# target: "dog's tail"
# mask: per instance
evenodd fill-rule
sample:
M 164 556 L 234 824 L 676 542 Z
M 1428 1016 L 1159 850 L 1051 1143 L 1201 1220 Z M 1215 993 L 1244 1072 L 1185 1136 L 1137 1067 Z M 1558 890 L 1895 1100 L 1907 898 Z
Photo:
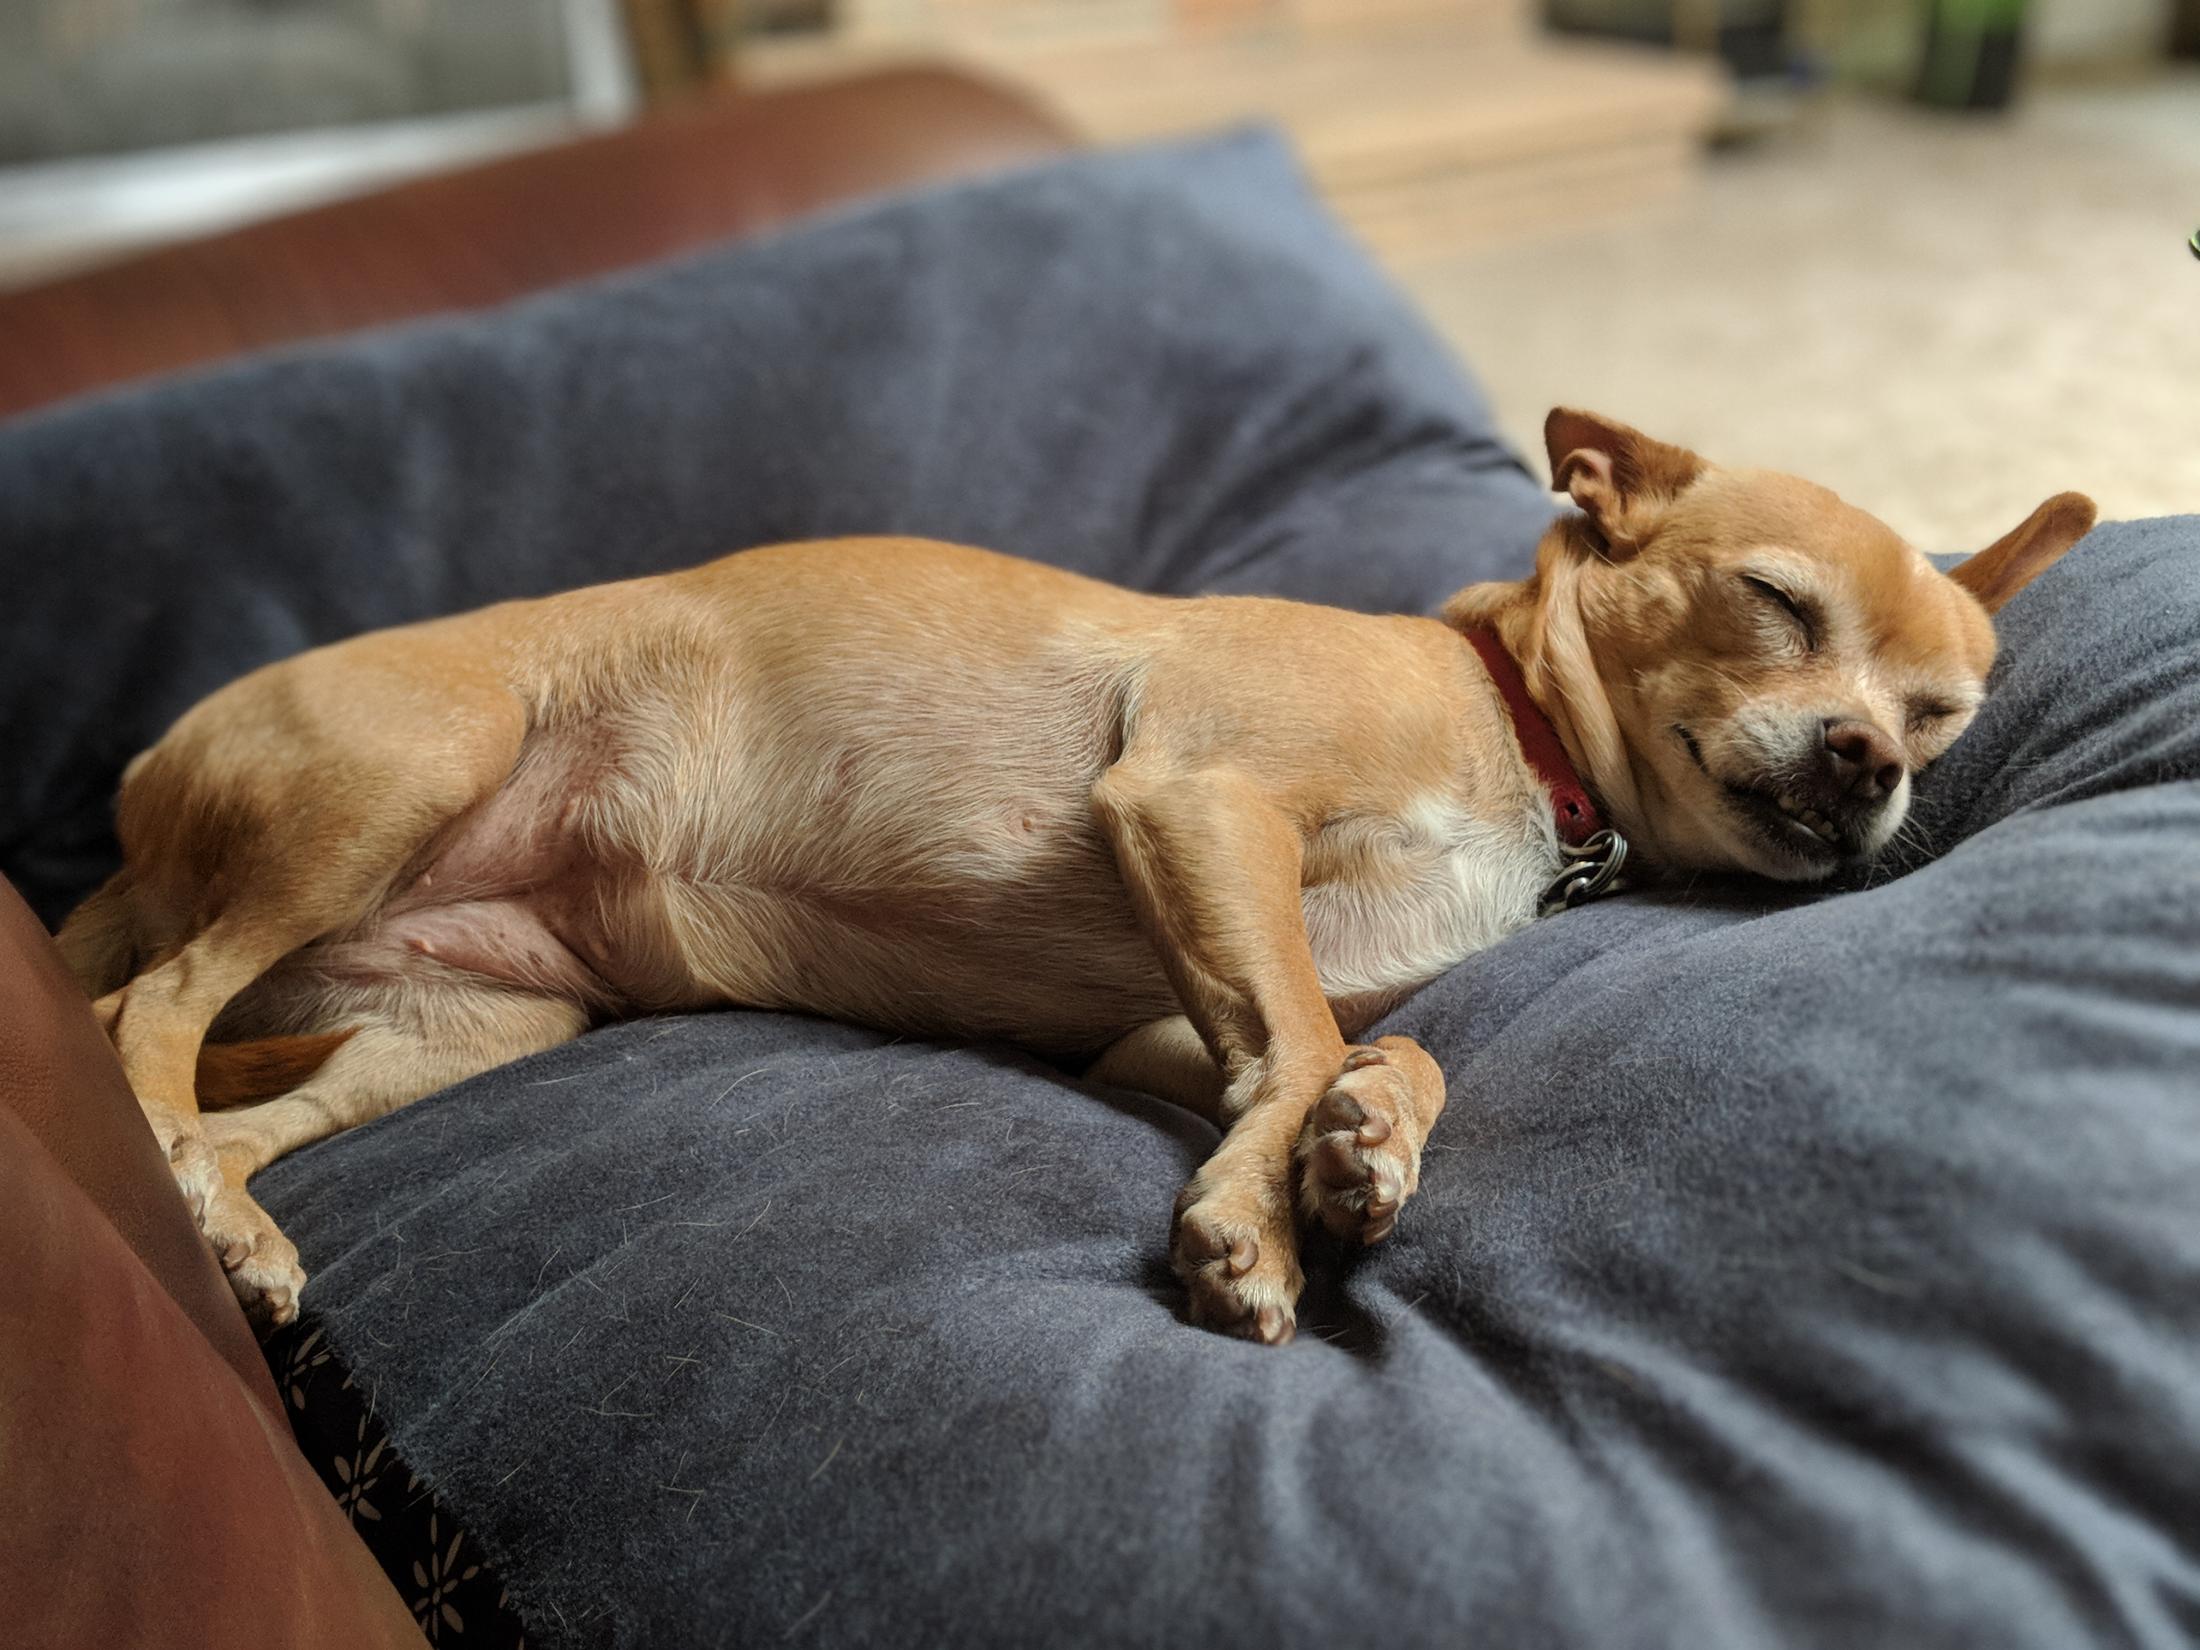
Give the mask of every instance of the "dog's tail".
M 126 984 L 133 973 L 136 956 L 131 879 L 128 869 L 116 873 L 72 912 L 55 936 L 58 949 L 89 998 L 102 999 Z
M 334 1032 L 270 1037 L 243 1042 L 202 1044 L 196 1070 L 196 1089 L 199 1107 L 209 1111 L 274 1097 L 305 1083 L 359 1028 L 349 1027 Z

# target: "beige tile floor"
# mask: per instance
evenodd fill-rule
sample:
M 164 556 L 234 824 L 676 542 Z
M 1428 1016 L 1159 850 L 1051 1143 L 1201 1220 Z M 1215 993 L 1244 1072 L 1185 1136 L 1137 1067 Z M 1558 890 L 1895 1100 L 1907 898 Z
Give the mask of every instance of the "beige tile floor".
M 2069 487 L 2092 492 L 2107 518 L 2200 511 L 2200 263 L 2184 243 L 2200 224 L 2200 73 L 2135 84 L 2039 92 L 2009 121 L 1938 116 L 1892 104 L 1837 104 L 1802 132 L 1718 158 L 1698 192 L 1622 224 L 1491 250 L 1409 274 L 1409 286 L 1489 386 L 1507 428 L 1534 452 L 1547 406 L 1569 401 L 1607 412 L 1726 461 L 1790 469 L 1832 486 L 1931 550 L 1973 549 L 2012 525 L 2044 494 Z

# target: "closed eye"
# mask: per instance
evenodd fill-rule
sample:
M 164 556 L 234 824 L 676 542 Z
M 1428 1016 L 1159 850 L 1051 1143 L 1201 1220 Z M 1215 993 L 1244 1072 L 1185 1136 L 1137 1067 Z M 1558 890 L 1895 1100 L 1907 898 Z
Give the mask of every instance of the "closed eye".
M 1781 609 L 1800 631 L 1807 651 L 1815 651 L 1818 645 L 1818 618 L 1813 606 L 1793 596 L 1778 585 L 1754 575 L 1742 574 L 1741 581 L 1760 597 Z
M 1915 729 L 1925 729 L 1946 721 L 1960 714 L 1959 707 L 1944 701 L 1931 699 L 1913 699 L 1906 705 L 1906 715 L 1909 726 Z

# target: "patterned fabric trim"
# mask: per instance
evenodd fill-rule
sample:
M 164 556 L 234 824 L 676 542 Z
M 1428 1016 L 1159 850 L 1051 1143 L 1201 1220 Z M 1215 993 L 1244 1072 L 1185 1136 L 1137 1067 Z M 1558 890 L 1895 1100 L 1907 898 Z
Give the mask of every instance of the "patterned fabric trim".
M 391 1445 L 387 1430 L 326 1343 L 323 1328 L 302 1317 L 263 1345 L 299 1447 L 409 1606 L 428 1643 L 470 1650 L 525 1650 L 524 1629 L 502 1584 L 473 1543 Z

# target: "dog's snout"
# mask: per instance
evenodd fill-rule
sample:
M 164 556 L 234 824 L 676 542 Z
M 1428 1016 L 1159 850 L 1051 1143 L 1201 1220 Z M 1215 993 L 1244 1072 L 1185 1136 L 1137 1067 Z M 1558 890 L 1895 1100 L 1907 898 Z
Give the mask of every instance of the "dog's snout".
M 1856 801 L 1875 802 L 1889 795 L 1899 786 L 1906 772 L 1899 749 L 1889 735 L 1872 723 L 1863 720 L 1827 718 L 1822 726 L 1826 768 L 1837 791 Z

